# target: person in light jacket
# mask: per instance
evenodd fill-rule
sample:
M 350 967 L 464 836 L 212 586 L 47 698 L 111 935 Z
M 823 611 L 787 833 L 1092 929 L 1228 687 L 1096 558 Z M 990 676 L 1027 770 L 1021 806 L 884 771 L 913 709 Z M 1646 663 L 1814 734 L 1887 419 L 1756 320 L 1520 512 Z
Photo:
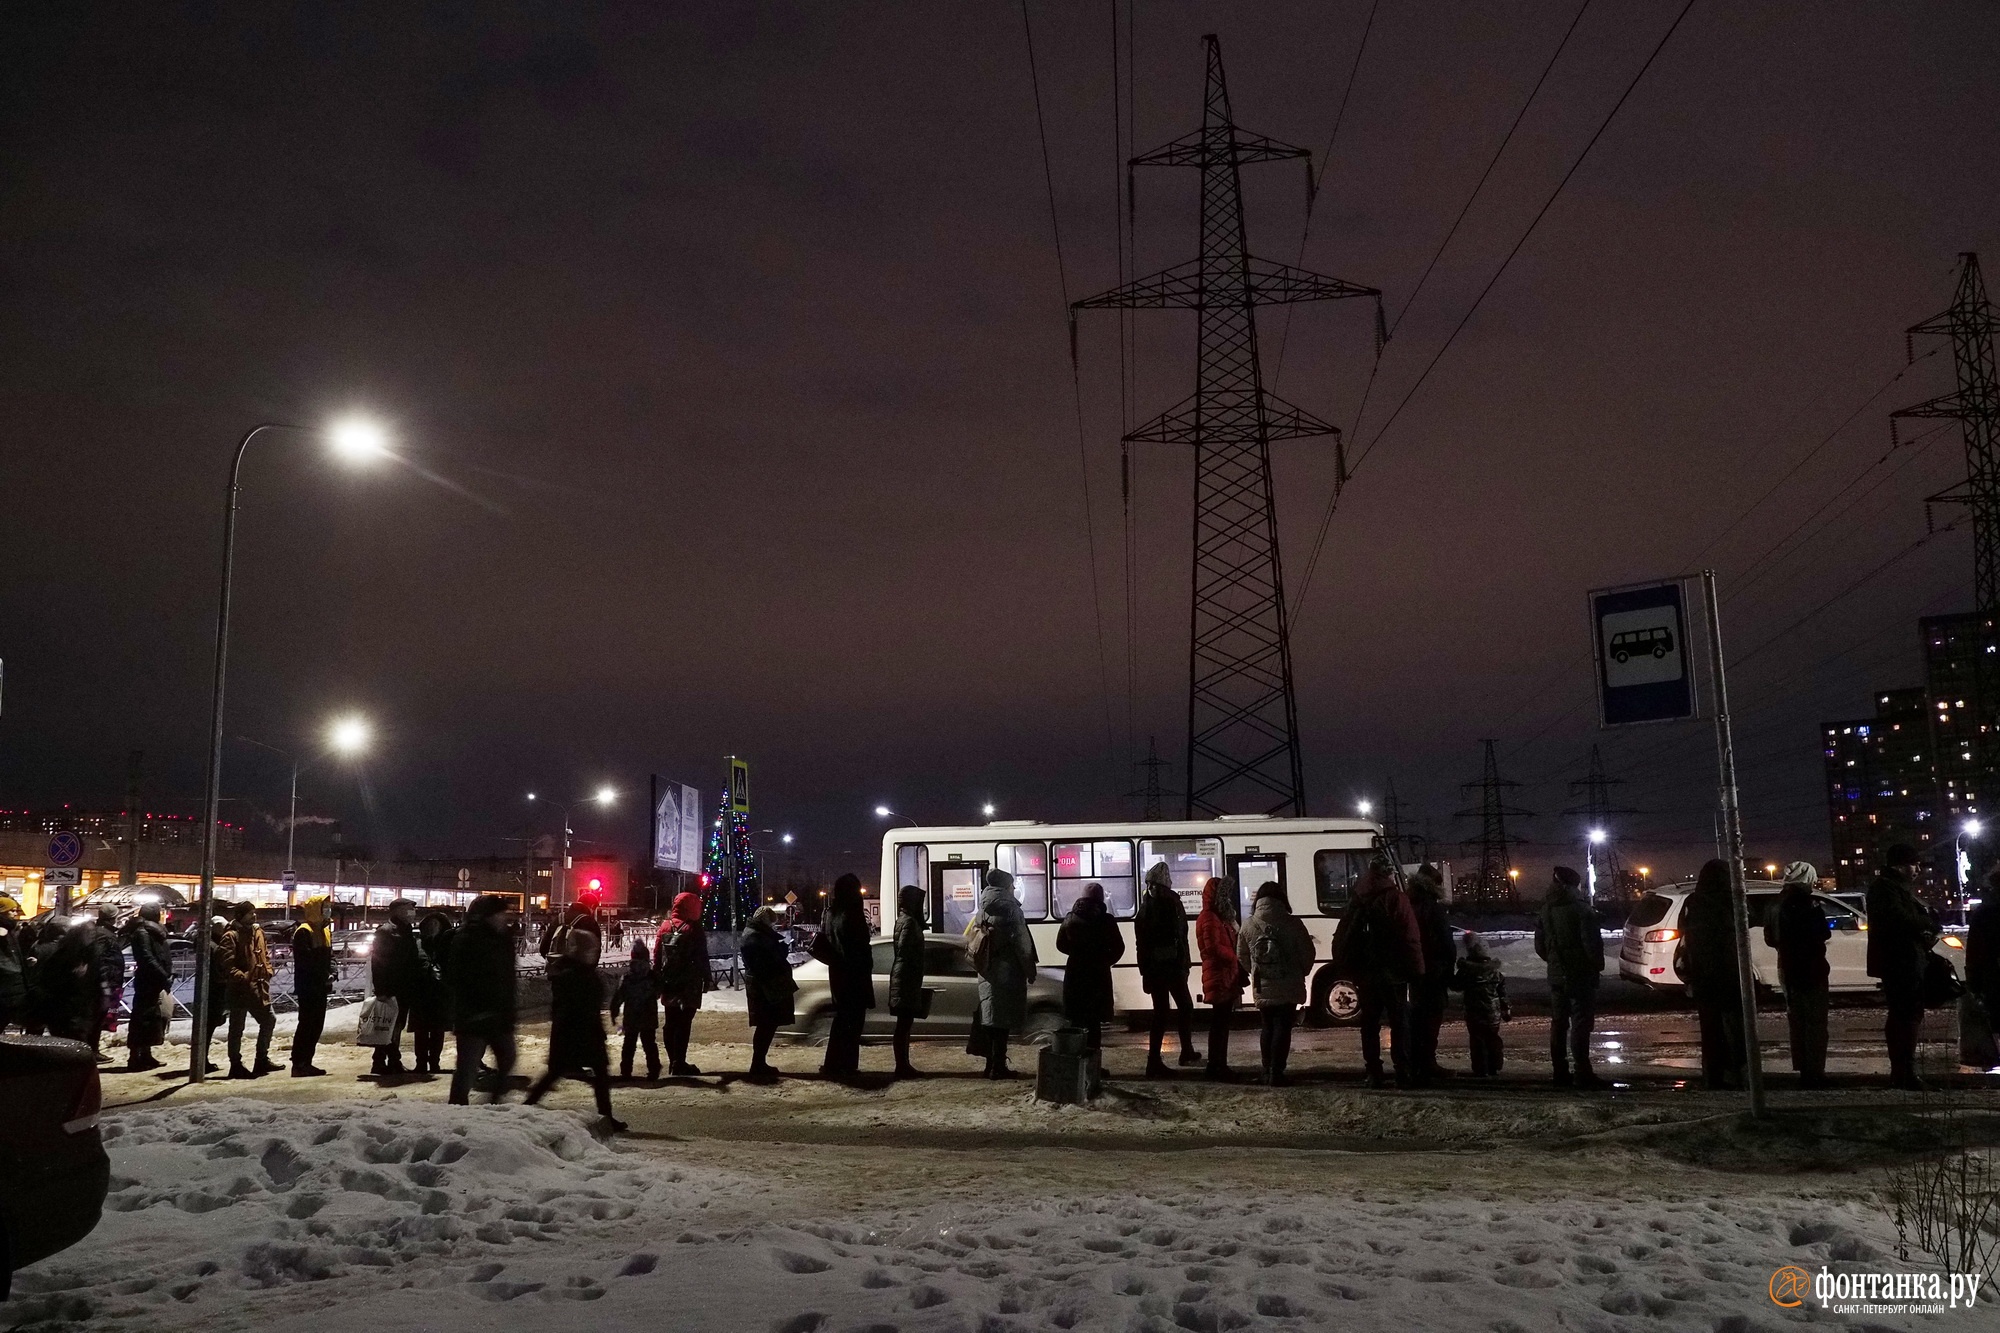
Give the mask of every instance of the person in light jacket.
M 1287 1084 L 1286 1070 L 1296 1013 L 1307 997 L 1307 980 L 1315 960 L 1314 942 L 1304 924 L 1292 913 L 1284 888 L 1274 880 L 1261 885 L 1256 892 L 1250 920 L 1240 934 L 1239 949 L 1249 968 L 1252 994 L 1262 1019 L 1260 1039 L 1264 1083 L 1276 1087 Z
M 979 911 L 970 928 L 974 934 L 986 934 L 985 962 L 979 978 L 979 1019 L 988 1039 L 985 1078 L 1004 1079 L 1016 1076 L 1007 1063 L 1008 1034 L 1022 1030 L 1027 1019 L 1027 986 L 1039 963 L 1035 945 L 1016 897 L 1011 873 L 996 869 L 988 871 Z
M 1210 1042 L 1205 1077 L 1212 1080 L 1229 1080 L 1228 1049 L 1231 1023 L 1248 975 L 1240 960 L 1238 886 L 1231 877 L 1210 877 L 1203 888 L 1203 906 L 1196 920 L 1196 942 L 1200 958 L 1203 1000 L 1210 1006 Z

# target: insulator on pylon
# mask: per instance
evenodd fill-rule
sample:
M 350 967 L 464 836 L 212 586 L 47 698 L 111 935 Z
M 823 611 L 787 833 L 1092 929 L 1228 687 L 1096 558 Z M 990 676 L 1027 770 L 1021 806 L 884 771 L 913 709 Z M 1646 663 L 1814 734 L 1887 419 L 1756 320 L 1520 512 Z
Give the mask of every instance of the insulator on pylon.
M 1899 417 L 1890 416 L 1890 430 L 1892 451 L 1900 447 Z M 1072 338 L 1074 338 L 1074 323 L 1072 319 Z
M 1314 207 L 1318 187 L 1310 158 L 1305 158 L 1306 170 L 1305 184 L 1306 188 L 1305 203 L 1306 212 L 1309 217 Z
M 1375 299 L 1375 353 L 1378 360 L 1390 339 L 1382 300 L 1379 295 Z
M 1348 479 L 1348 473 L 1344 437 L 1336 432 L 1335 439 L 1336 473 L 1335 486 L 1336 499 L 1340 496 Z
M 1121 456 L 1121 496 L 1129 509 L 1131 489 L 1130 485 L 1131 477 L 1131 458 L 1129 442 L 1123 442 Z
M 1078 326 L 1075 311 L 1071 310 L 1068 317 L 1069 331 L 1069 350 L 1073 372 L 1077 369 L 1079 364 L 1078 343 Z
M 1915 359 L 1914 354 L 1914 348 L 1913 335 L 1906 331 L 1905 337 L 1906 349 L 1906 364 L 1913 364 Z

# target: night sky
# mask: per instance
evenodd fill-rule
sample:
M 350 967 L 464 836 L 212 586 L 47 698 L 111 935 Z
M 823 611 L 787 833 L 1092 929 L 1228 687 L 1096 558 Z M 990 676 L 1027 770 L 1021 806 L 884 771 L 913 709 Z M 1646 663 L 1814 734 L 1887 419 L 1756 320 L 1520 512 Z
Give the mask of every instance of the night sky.
M 315 769 L 308 797 L 378 851 L 486 852 L 533 828 L 522 792 L 642 791 L 651 771 L 714 790 L 727 751 L 752 759 L 755 826 L 794 830 L 808 855 L 872 868 L 880 800 L 923 820 L 1130 814 L 1147 736 L 1178 760 L 1185 705 L 1189 456 L 1142 445 L 1137 475 L 1136 691 L 1127 691 L 1117 318 L 1086 317 L 1080 352 L 1092 525 L 1087 527 L 1062 303 L 1118 282 L 1112 4 L 1030 6 L 1067 272 L 1057 272 L 1020 8 L 1014 5 L 10 5 L 0 55 L 0 495 L 4 495 L 0 806 L 119 803 L 128 748 L 148 752 L 148 804 L 192 811 L 200 792 L 222 487 L 230 448 L 247 425 L 366 409 L 390 421 L 407 464 L 347 472 L 302 437 L 265 438 L 245 472 L 229 733 L 307 748 L 330 714 L 359 708 L 380 728 L 362 773 Z M 1926 530 L 1922 499 L 1963 475 L 1955 425 L 1889 457 L 1888 411 L 1949 388 L 1949 353 L 1903 367 L 1903 327 L 1945 307 L 1959 250 L 2000 266 L 2000 10 L 1989 3 L 1789 5 L 1699 2 L 1499 284 L 1348 489 L 1294 633 L 1310 806 L 1343 813 L 1392 781 L 1440 842 L 1477 832 L 1450 817 L 1490 735 L 1529 810 L 1530 864 L 1572 855 L 1580 821 L 1558 817 L 1593 740 L 1620 777 L 1635 854 L 1691 869 L 1709 847 L 1714 752 L 1705 726 L 1601 736 L 1592 723 L 1585 590 L 1714 564 L 1724 583 L 1752 853 L 1826 858 L 1816 722 L 1868 713 L 1871 689 L 1919 680 L 1915 616 L 1970 606 L 1967 534 L 1944 534 L 1791 629 Z M 1565 3 L 1424 6 L 1380 4 L 1305 247 L 1305 266 L 1383 289 L 1394 317 L 1575 11 Z M 1354 445 L 1370 441 L 1678 12 L 1679 0 L 1598 0 L 1382 361 Z M 1132 38 L 1137 150 L 1198 123 L 1201 33 L 1220 34 L 1241 125 L 1324 151 L 1369 8 L 1354 4 L 1141 4 Z M 1350 426 L 1374 360 L 1369 312 L 1347 303 L 1298 309 L 1276 379 L 1287 398 Z M 1335 477 L 1328 443 L 1275 446 L 1286 569 L 1295 587 Z M 1144 273 L 1194 254 L 1193 173 L 1152 170 L 1139 181 L 1136 265 Z M 1147 417 L 1189 390 L 1192 316 L 1141 313 L 1132 412 Z M 1249 173 L 1252 248 L 1289 263 L 1301 246 L 1302 169 L 1285 163 Z M 283 762 L 232 740 L 224 787 L 235 819 L 282 804 Z M 578 829 L 644 849 L 642 798 Z M 1100 660 L 1086 543 L 1094 527 L 1105 639 Z M 1851 482 L 1801 544 L 1765 553 Z M 1282 310 L 1263 320 L 1266 368 L 1275 365 Z

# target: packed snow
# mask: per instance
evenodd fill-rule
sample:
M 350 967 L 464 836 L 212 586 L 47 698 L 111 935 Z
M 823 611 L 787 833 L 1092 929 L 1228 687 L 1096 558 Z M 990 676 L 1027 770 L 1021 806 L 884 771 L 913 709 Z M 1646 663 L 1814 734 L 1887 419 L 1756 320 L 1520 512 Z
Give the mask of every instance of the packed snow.
M 1854 1267 L 1885 1258 L 1894 1237 L 1876 1210 L 1787 1185 L 1701 1193 L 1661 1173 L 1645 1201 L 1622 1199 L 1619 1188 L 1386 1188 L 1336 1184 L 1341 1154 L 1304 1155 L 1285 1188 L 1221 1188 L 1156 1153 L 1133 1158 L 1069 1151 L 1026 1185 L 977 1150 L 948 1156 L 915 1187 L 823 1190 L 792 1167 L 814 1148 L 733 1144 L 728 1167 L 692 1164 L 685 1143 L 597 1141 L 575 1114 L 514 1106 L 457 1108 L 399 1098 L 283 1106 L 238 1099 L 118 1112 L 105 1125 L 114 1178 L 104 1221 L 87 1241 L 20 1274 L 0 1328 L 66 1320 L 127 1329 L 489 1329 L 497 1318 L 525 1328 L 745 1329 L 765 1333 L 876 1330 L 1363 1328 L 1501 1331 L 1552 1328 L 1749 1330 L 1778 1321 L 1764 1288 L 1779 1265 Z M 908 1148 L 872 1149 L 908 1168 Z

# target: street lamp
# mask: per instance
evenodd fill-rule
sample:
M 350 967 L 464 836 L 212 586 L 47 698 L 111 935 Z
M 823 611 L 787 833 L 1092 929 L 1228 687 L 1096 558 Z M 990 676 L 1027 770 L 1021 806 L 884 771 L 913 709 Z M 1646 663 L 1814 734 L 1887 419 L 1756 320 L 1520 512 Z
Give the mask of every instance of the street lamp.
M 289 893 L 296 888 L 294 861 L 299 776 L 303 765 L 298 754 L 247 736 L 238 736 L 239 740 L 280 755 L 291 761 L 291 768 L 285 873 L 289 907 Z M 371 732 L 366 719 L 357 714 L 349 714 L 337 719 L 327 727 L 325 738 L 327 751 L 344 758 L 352 758 L 365 750 Z
M 561 907 L 569 897 L 568 888 L 568 874 L 571 858 L 570 848 L 572 835 L 570 802 L 550 801 L 562 813 L 562 834 L 558 873 L 551 903 L 552 910 Z M 618 800 L 618 792 L 610 784 L 599 787 L 588 799 L 604 809 L 610 808 Z M 525 797 L 527 802 L 536 803 L 541 799 L 535 791 L 529 791 Z
M 1363 799 L 1358 802 L 1357 809 L 1360 816 L 1365 819 L 1370 816 L 1373 807 L 1370 801 Z
M 989 802 L 982 805 L 982 813 L 984 817 L 990 820 L 996 815 L 996 807 L 994 803 Z
M 359 417 L 348 417 L 318 429 L 277 422 L 258 423 L 242 436 L 233 456 L 225 492 L 223 540 L 213 672 L 210 742 L 205 789 L 203 846 L 196 939 L 196 968 L 190 1067 L 190 1082 L 205 1082 L 207 1059 L 206 1043 L 200 1040 L 213 999 L 209 992 L 210 918 L 212 911 L 218 831 L 224 724 L 224 701 L 236 526 L 243 461 L 250 445 L 261 433 L 284 431 L 319 436 L 336 456 L 349 463 L 365 463 L 388 455 L 388 436 L 381 426 Z
M 1955 856 L 1955 868 L 1957 875 L 1959 894 L 1958 910 L 1962 917 L 1969 895 L 1969 884 L 1971 867 L 1970 858 L 1963 845 L 1964 841 L 1978 839 L 1983 831 L 1983 823 L 1976 818 L 1965 820 L 1954 840 Z
M 875 808 L 874 813 L 879 818 L 899 820 L 907 823 L 912 827 L 920 827 L 917 821 L 899 813 L 885 805 L 878 804 Z

